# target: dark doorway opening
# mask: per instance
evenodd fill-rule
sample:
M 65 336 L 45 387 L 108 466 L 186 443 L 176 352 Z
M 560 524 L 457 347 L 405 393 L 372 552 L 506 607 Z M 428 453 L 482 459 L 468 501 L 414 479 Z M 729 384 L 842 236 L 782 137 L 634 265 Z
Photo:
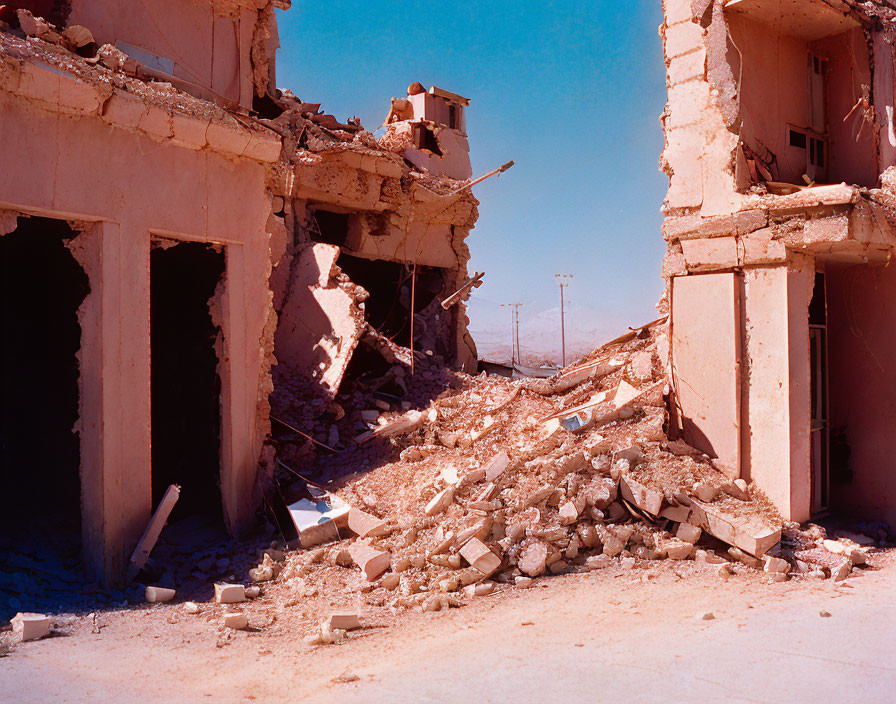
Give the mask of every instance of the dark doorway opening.
M 350 228 L 350 214 L 333 212 L 324 210 L 316 210 L 313 216 L 316 227 L 312 227 L 310 235 L 313 241 L 341 246 L 345 246 L 348 244 Z
M 209 245 L 191 242 L 153 249 L 150 256 L 151 294 L 151 362 L 152 482 L 153 506 L 157 505 L 170 484 L 179 484 L 183 489 L 170 521 L 194 514 L 207 514 L 223 522 L 223 512 L 220 488 L 220 378 L 218 374 L 215 342 L 218 332 L 212 320 L 209 303 L 225 270 L 225 255 Z
M 0 237 L 0 494 L 3 498 L 3 509 L 0 513 L 0 602 L 4 603 L 5 579 L 26 566 L 12 563 L 14 549 L 20 556 L 36 550 L 54 555 L 53 564 L 45 563 L 45 569 L 58 570 L 75 567 L 80 563 L 81 526 L 80 439 L 74 429 L 79 419 L 79 362 L 77 356 L 82 342 L 77 310 L 89 292 L 89 279 L 65 245 L 76 234 L 65 222 L 42 218 L 19 218 L 17 230 Z
M 352 281 L 365 289 L 370 295 L 365 304 L 365 317 L 372 327 L 399 345 L 406 347 L 410 345 L 411 271 L 406 265 L 395 262 L 365 259 L 342 253 L 337 260 L 338 266 Z M 418 313 L 427 308 L 444 288 L 441 270 L 431 267 L 417 266 L 414 295 L 414 312 Z

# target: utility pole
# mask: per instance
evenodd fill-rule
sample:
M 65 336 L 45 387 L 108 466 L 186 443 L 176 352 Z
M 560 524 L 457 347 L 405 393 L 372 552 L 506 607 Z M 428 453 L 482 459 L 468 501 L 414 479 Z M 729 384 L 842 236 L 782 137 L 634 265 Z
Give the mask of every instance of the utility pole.
M 563 274 L 559 273 L 554 276 L 560 289 L 561 299 L 561 333 L 562 355 L 562 367 L 566 368 L 565 330 L 565 311 L 564 288 L 569 285 L 569 279 L 573 278 L 574 274 Z
M 518 361 L 520 356 L 519 337 L 519 322 L 518 309 L 523 303 L 509 303 L 500 305 L 503 307 L 511 307 L 511 346 L 512 350 L 511 357 L 511 365 Z

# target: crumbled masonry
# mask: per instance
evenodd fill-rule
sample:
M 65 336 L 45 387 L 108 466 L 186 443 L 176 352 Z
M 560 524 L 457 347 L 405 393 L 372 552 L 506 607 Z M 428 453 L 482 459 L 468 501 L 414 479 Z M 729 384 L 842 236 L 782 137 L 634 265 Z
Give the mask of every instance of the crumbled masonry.
M 475 371 L 477 350 L 466 330 L 469 290 L 467 237 L 478 219 L 464 115 L 471 100 L 439 88 L 412 83 L 406 96 L 382 102 L 389 115 L 380 140 L 354 117 L 343 121 L 276 85 L 276 9 L 289 10 L 290 0 L 204 0 L 161 12 L 151 2 L 134 13 L 120 13 L 118 0 L 69 0 L 44 17 L 10 4 L 0 4 L 0 104 L 5 128 L 0 146 L 7 168 L 0 176 L 0 246 L 30 262 L 44 257 L 19 255 L 16 247 L 34 247 L 48 232 L 57 235 L 84 291 L 72 324 L 73 372 L 56 396 L 72 400 L 73 418 L 60 419 L 58 433 L 71 441 L 70 456 L 53 461 L 61 473 L 76 468 L 84 501 L 79 504 L 87 572 L 107 585 L 129 583 L 128 560 L 159 500 L 161 476 L 185 490 L 174 515 L 209 497 L 232 536 L 252 529 L 278 460 L 297 462 L 305 451 L 302 440 L 344 387 L 394 366 L 395 383 L 416 354 L 440 366 Z M 184 346 L 184 334 L 150 321 L 151 290 L 163 291 L 168 282 L 156 255 L 194 258 L 193 270 L 207 269 L 209 290 L 171 287 L 212 330 L 199 336 L 186 379 L 151 388 L 163 375 L 165 355 L 151 349 L 161 339 Z M 207 403 L 208 418 L 176 401 L 166 411 L 160 390 L 181 388 L 185 382 L 208 383 L 185 400 Z M 166 457 L 152 428 L 170 438 L 173 428 L 192 429 L 170 443 L 198 453 Z M 52 291 L 52 301 L 75 301 L 75 292 Z M 128 448 L 128 454 L 108 451 L 109 443 Z M 29 318 L 29 311 L 14 308 L 9 314 Z M 3 394 L 12 407 L 17 394 Z
M 886 451 L 896 383 L 885 363 L 895 339 L 887 301 L 896 285 L 891 260 L 896 249 L 896 119 L 893 76 L 896 59 L 896 6 L 884 0 L 805 0 L 782 2 L 759 0 L 664 0 L 663 45 L 669 99 L 661 119 L 666 141 L 659 165 L 671 181 L 663 206 L 666 253 L 662 269 L 667 286 L 659 309 L 670 315 L 669 379 L 685 440 L 714 457 L 732 479 L 743 478 L 759 487 L 786 520 L 802 523 L 822 514 L 872 518 L 896 525 L 896 483 Z
M 826 541 L 823 529 L 784 523 L 762 493 L 742 482 L 732 482 L 709 458 L 666 433 L 669 421 L 659 353 L 668 342 L 668 329 L 664 318 L 609 343 L 550 381 L 452 375 L 456 384 L 421 410 L 380 411 L 373 432 L 350 432 L 366 403 L 360 397 L 338 427 L 346 449 L 336 456 L 321 451 L 312 481 L 334 478 L 323 486 L 360 515 L 353 520 L 342 508 L 333 518 L 339 537 L 325 544 L 277 552 L 283 563 L 279 577 L 261 585 L 267 599 L 286 604 L 313 597 L 350 604 L 359 591 L 367 607 L 437 611 L 502 590 L 531 586 L 532 579 L 617 566 L 643 569 L 658 560 L 690 560 L 718 567 L 722 578 L 742 569 L 764 570 L 772 580 L 811 576 L 839 578 L 867 560 L 868 550 L 848 540 Z M 590 405 L 598 419 L 584 431 L 573 432 L 546 418 L 566 419 L 573 409 Z M 315 644 L 338 642 L 346 635 L 326 636 L 324 627 L 308 641 Z M 428 388 L 409 379 L 409 399 Z M 376 429 L 400 429 L 377 434 Z

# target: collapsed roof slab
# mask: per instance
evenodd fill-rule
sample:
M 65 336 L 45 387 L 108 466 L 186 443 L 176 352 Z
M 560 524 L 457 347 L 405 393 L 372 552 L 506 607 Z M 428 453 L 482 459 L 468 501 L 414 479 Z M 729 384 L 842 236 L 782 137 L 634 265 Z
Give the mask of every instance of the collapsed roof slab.
M 289 361 L 290 371 L 309 379 L 316 379 L 326 393 L 335 396 L 365 326 L 364 315 L 360 305 L 363 300 L 363 290 L 357 287 L 353 291 L 336 280 L 338 269 L 335 263 L 340 251 L 339 246 L 318 243 L 303 248 L 296 253 L 292 266 L 291 279 L 280 314 L 275 343 L 278 356 Z

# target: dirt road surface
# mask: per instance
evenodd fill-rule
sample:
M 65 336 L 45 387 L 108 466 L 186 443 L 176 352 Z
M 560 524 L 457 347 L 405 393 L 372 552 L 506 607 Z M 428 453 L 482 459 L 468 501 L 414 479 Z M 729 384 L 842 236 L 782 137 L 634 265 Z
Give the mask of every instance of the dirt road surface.
M 882 569 L 868 570 L 841 583 L 802 580 L 773 585 L 757 572 L 722 580 L 710 570 L 695 574 L 668 562 L 651 571 L 616 568 L 543 580 L 543 586 L 478 599 L 470 607 L 432 614 L 414 612 L 372 618 L 373 627 L 351 633 L 346 644 L 314 647 L 303 642 L 309 626 L 284 609 L 263 622 L 254 617 L 255 630 L 222 635 L 215 620 L 185 614 L 180 605 L 163 605 L 99 614 L 96 623 L 81 616 L 60 629 L 66 634 L 20 645 L 0 663 L 0 702 L 21 704 L 59 702 L 129 703 L 256 702 L 375 703 L 471 701 L 482 702 L 839 702 L 892 702 L 896 697 L 896 565 L 891 556 L 879 556 Z M 699 618 L 707 610 L 715 616 L 710 621 Z

